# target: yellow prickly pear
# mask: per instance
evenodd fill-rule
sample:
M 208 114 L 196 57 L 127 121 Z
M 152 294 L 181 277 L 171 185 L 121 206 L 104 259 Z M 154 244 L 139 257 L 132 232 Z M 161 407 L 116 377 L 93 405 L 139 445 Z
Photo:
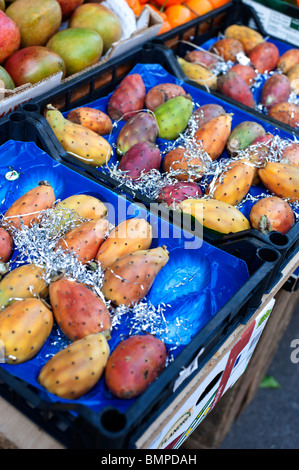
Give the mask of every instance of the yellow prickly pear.
M 81 161 L 94 167 L 101 166 L 108 162 L 111 156 L 112 149 L 107 140 L 90 129 L 86 128 L 80 124 L 76 124 L 65 118 L 59 110 L 48 104 L 46 115 L 46 118 L 55 135 L 66 152 L 69 153 Z
M 38 377 L 38 382 L 51 393 L 66 399 L 77 399 L 92 389 L 101 377 L 103 373 L 110 353 L 110 349 L 106 338 L 103 333 L 94 333 L 75 341 L 71 344 L 54 355 L 42 368 Z
M 193 80 L 201 85 L 206 87 L 210 89 L 216 89 L 217 85 L 217 75 L 215 74 L 205 66 L 198 64 L 189 62 L 181 58 L 177 58 L 178 62 L 186 76 L 190 79 Z
M 45 278 L 45 268 L 32 264 L 26 264 L 18 267 L 7 273 L 2 279 L 0 283 L 0 309 L 17 300 L 35 297 L 45 297 L 48 292 L 48 287 Z
M 152 227 L 145 219 L 133 218 L 121 222 L 119 225 L 112 230 L 107 238 L 100 247 L 95 259 L 101 263 L 101 267 L 105 270 L 109 266 L 114 263 L 115 260 L 136 250 L 148 250 L 152 242 Z
M 124 256 L 117 260 L 110 266 L 106 269 L 103 280 L 102 292 L 107 300 L 110 300 L 115 306 L 124 305 L 131 306 L 139 301 L 146 296 L 156 276 L 169 260 L 169 254 L 165 246 L 156 248 L 136 251 Z
M 53 326 L 53 316 L 51 311 L 42 300 L 32 298 L 17 301 L 0 312 L 0 340 L 4 343 L 5 358 L 5 362 L 14 364 L 18 363 L 22 363 L 29 360 L 36 355 L 44 344 L 50 333 Z
M 97 198 L 93 196 L 84 194 L 76 194 L 78 195 L 73 195 L 61 201 L 56 204 L 55 209 L 68 209 L 73 211 L 78 214 L 79 217 L 85 219 L 96 219 L 104 217 L 107 213 L 107 208 L 104 203 Z

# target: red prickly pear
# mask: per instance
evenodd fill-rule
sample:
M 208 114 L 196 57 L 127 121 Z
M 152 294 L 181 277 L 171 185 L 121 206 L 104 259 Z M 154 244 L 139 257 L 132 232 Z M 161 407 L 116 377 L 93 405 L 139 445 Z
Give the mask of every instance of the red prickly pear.
M 196 183 L 191 182 L 187 182 L 182 181 L 171 185 L 165 186 L 161 191 L 158 197 L 158 201 L 165 202 L 169 206 L 175 207 L 180 202 L 189 198 L 194 198 L 202 196 L 202 192 L 200 188 Z
M 126 176 L 130 178 L 139 178 L 142 173 L 146 173 L 153 169 L 159 170 L 161 162 L 161 156 L 160 149 L 154 144 L 150 142 L 138 142 L 131 147 L 124 155 L 121 159 L 118 168 L 122 171 L 126 172 Z
M 218 77 L 217 84 L 217 88 L 219 92 L 225 96 L 234 100 L 240 103 L 249 107 L 254 108 L 256 104 L 252 92 L 250 88 L 243 78 L 232 70 L 228 70 L 226 73 Z
M 274 105 L 287 101 L 291 93 L 291 86 L 290 81 L 286 75 L 280 74 L 274 74 L 267 79 L 263 87 L 261 95 L 261 104 L 269 109 Z
M 99 248 L 105 238 L 109 225 L 108 221 L 105 219 L 96 219 L 94 220 L 84 222 L 69 231 L 58 241 L 57 246 L 65 251 L 69 251 L 77 254 L 79 260 L 83 265 L 94 259 Z
M 299 166 L 299 143 L 295 142 L 296 143 L 291 143 L 286 146 L 282 151 L 281 153 L 280 160 L 281 163 L 285 163 L 290 165 Z
M 138 74 L 132 74 L 126 76 L 120 83 L 109 99 L 108 103 L 107 112 L 111 119 L 116 120 L 128 120 L 137 112 L 143 109 L 145 100 L 146 92 L 145 86 L 142 77 Z
M 112 302 L 114 306 L 124 305 L 131 306 L 139 301 L 146 296 L 156 276 L 169 260 L 169 254 L 165 246 L 146 250 L 141 250 L 133 252 L 118 259 L 105 270 L 102 289 L 104 297 Z
M 22 223 L 26 226 L 31 226 L 31 225 L 37 217 L 41 211 L 52 207 L 55 201 L 55 195 L 53 189 L 50 184 L 45 181 L 41 181 L 37 187 L 31 189 L 15 201 L 9 208 L 4 215 L 4 220 L 10 225 L 16 228 L 21 228 Z
M 218 63 L 220 59 L 217 56 L 217 55 L 205 50 L 194 50 L 187 53 L 184 58 L 185 61 L 208 67 L 209 68 Z
M 6 263 L 11 257 L 14 249 L 14 245 L 12 236 L 11 235 L 4 227 L 0 227 L 0 262 Z
M 282 122 L 293 128 L 299 128 L 299 105 L 292 103 L 286 101 L 275 105 L 272 105 L 268 112 L 269 117 L 273 118 L 280 122 Z
M 242 77 L 243 79 L 247 84 L 249 86 L 253 85 L 255 79 L 257 74 L 256 73 L 254 69 L 251 65 L 239 64 L 234 64 L 230 69 Z
M 128 120 L 121 129 L 118 135 L 116 145 L 117 149 L 117 153 L 121 155 L 125 154 L 131 147 L 137 143 L 142 142 L 150 142 L 154 144 L 156 140 L 158 133 L 158 128 L 155 117 L 152 113 L 148 112 L 140 112 Z
M 117 346 L 111 354 L 108 360 L 105 371 L 105 381 L 108 388 L 115 396 L 124 399 L 129 399 L 137 396 L 143 393 L 148 387 L 161 373 L 165 367 L 167 357 L 167 353 L 165 343 L 152 335 L 148 334 L 146 335 L 138 335 L 132 336 L 122 341 Z
M 145 105 L 149 110 L 153 111 L 159 106 L 170 99 L 179 96 L 185 96 L 186 92 L 182 86 L 171 83 L 162 83 L 155 86 L 149 90 L 145 98 Z
M 214 118 L 226 113 L 225 109 L 220 105 L 212 103 L 210 104 L 202 105 L 194 111 L 193 116 L 194 119 L 196 124 L 196 128 L 198 129 L 207 122 Z
M 270 72 L 274 70 L 277 66 L 280 56 L 278 48 L 275 44 L 270 42 L 265 41 L 258 44 L 253 48 L 248 56 L 253 66 L 257 71 L 257 72 L 262 74 L 266 72 Z
M 111 320 L 109 311 L 102 299 L 92 290 L 86 285 L 68 278 L 61 278 L 50 283 L 49 290 L 49 296 L 54 318 L 64 334 L 72 341 L 82 338 L 92 333 L 104 332 L 110 337 Z
M 273 230 L 286 234 L 293 226 L 295 222 L 295 217 L 291 206 L 281 198 L 276 196 L 269 197 L 265 197 L 261 199 L 252 206 L 250 213 L 250 220 L 252 227 L 266 234 Z
M 237 54 L 242 53 L 244 53 L 244 48 L 241 42 L 238 40 L 234 38 L 222 38 L 215 42 L 210 48 L 210 52 L 217 54 L 221 57 L 222 57 L 224 61 L 229 61 L 236 62 L 236 58 Z
M 299 201 L 299 167 L 291 165 L 287 165 L 280 162 L 272 162 L 268 161 L 264 168 L 259 169 L 259 175 L 265 187 L 271 192 L 275 195 L 282 198 L 288 198 L 290 202 L 295 202 Z

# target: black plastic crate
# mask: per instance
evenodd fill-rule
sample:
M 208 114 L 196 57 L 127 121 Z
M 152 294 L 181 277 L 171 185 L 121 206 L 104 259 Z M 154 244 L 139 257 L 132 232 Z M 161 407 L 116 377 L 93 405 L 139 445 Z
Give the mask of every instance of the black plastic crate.
M 176 392 L 172 394 L 172 388 L 182 368 L 189 364 L 204 346 L 204 352 L 199 358 L 198 371 L 228 338 L 238 325 L 246 323 L 261 304 L 264 294 L 271 289 L 278 269 L 280 256 L 279 252 L 257 239 L 249 237 L 243 240 L 227 242 L 223 249 L 229 254 L 245 262 L 250 277 L 178 354 L 173 362 L 165 369 L 161 375 L 140 397 L 136 399 L 126 412 L 120 412 L 116 406 L 107 406 L 97 413 L 82 404 L 57 402 L 52 403 L 42 398 L 34 386 L 22 379 L 15 377 L 0 366 L 0 394 L 42 428 L 69 448 L 118 449 L 134 448 L 135 437 L 142 426 L 148 426 L 156 416 L 167 399 L 173 398 L 192 377 L 187 378 Z M 56 169 L 61 162 L 59 154 L 55 154 L 41 125 L 34 125 L 32 117 L 16 111 L 0 122 L 1 136 L 0 145 L 10 141 L 34 143 L 40 149 L 48 154 L 50 160 L 54 160 Z M 77 169 L 74 180 L 82 176 L 87 189 L 96 184 L 98 194 L 108 194 L 112 198 L 120 197 L 107 186 L 100 184 L 91 176 Z M 62 162 L 63 167 L 68 165 Z

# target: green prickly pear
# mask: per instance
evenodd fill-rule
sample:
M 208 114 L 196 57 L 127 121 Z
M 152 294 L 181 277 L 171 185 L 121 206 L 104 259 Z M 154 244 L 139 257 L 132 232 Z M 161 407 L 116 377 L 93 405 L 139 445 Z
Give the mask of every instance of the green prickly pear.
M 22 363 L 29 360 L 38 353 L 48 337 L 53 327 L 53 315 L 51 311 L 42 300 L 31 298 L 17 301 L 0 312 L 0 340 L 4 343 L 5 357 L 5 362 L 14 364 L 18 363 Z
M 191 117 L 193 110 L 193 103 L 191 97 L 188 95 L 184 96 L 179 96 L 172 98 L 164 103 L 154 110 L 159 130 L 158 135 L 160 138 L 170 140 L 175 140 L 186 128 Z
M 234 127 L 230 134 L 226 144 L 227 150 L 232 155 L 236 153 L 240 150 L 247 148 L 257 137 L 265 134 L 266 132 L 262 125 L 256 122 L 252 121 L 244 121 Z
M 136 251 L 124 256 L 117 260 L 110 266 L 106 269 L 103 280 L 102 291 L 104 297 L 112 302 L 115 306 L 124 305 L 131 306 L 139 301 L 146 296 L 156 276 L 169 260 L 169 254 L 165 246 L 156 248 Z

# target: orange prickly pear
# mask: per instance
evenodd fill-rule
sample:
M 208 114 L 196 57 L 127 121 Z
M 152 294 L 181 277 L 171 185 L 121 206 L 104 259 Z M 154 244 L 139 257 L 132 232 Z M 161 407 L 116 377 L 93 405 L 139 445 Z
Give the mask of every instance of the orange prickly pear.
M 299 63 L 299 49 L 297 48 L 292 48 L 290 49 L 289 49 L 281 55 L 277 64 L 277 69 L 283 73 L 286 74 L 295 64 Z
M 32 298 L 17 301 L 0 312 L 0 340 L 4 343 L 5 357 L 5 362 L 16 364 L 26 362 L 36 355 L 44 344 L 50 333 L 53 326 L 53 314 L 43 301 L 39 299 Z
M 79 107 L 70 111 L 67 116 L 68 120 L 74 123 L 82 125 L 82 126 L 90 129 L 100 135 L 106 135 L 110 133 L 112 129 L 112 122 L 109 116 L 105 113 L 95 108 L 87 107 Z
M 196 124 L 196 128 L 198 129 L 207 122 L 212 119 L 218 116 L 226 113 L 225 109 L 220 105 L 212 103 L 210 103 L 201 106 L 195 110 L 193 114 L 193 118 Z
M 76 194 L 78 195 L 73 195 L 59 202 L 55 205 L 55 209 L 68 209 L 75 212 L 80 218 L 87 219 L 97 219 L 103 217 L 107 215 L 107 208 L 104 203 L 97 198 L 93 196 L 84 194 Z
M 293 128 L 297 128 L 299 125 L 299 105 L 291 102 L 285 101 L 271 106 L 268 112 L 269 117 L 270 117 L 284 123 Z
M 61 248 L 66 251 L 70 251 L 78 255 L 78 259 L 84 264 L 85 264 L 94 259 L 101 244 L 103 243 L 109 224 L 106 219 L 93 220 L 84 222 L 67 232 L 57 243 L 57 248 Z
M 45 268 L 32 264 L 26 264 L 18 267 L 9 272 L 1 279 L 0 286 L 0 308 L 6 306 L 13 301 L 23 299 L 35 297 L 45 297 L 48 292 L 48 287 L 45 279 Z
M 173 174 L 177 180 L 181 181 L 185 181 L 190 180 L 195 181 L 199 180 L 203 176 L 205 168 L 204 162 L 201 157 L 196 155 L 195 152 L 191 151 L 187 148 L 181 147 L 179 146 L 169 151 L 165 156 L 162 162 L 163 170 L 168 173 Z
M 198 144 L 203 147 L 203 150 L 206 151 L 212 160 L 216 160 L 222 153 L 225 147 L 231 131 L 232 115 L 227 113 L 215 117 L 207 122 L 197 130 L 194 136 Z
M 165 246 L 156 248 L 136 251 L 124 256 L 117 260 L 110 266 L 106 269 L 103 280 L 102 292 L 105 298 L 111 301 L 115 306 L 124 305 L 131 306 L 139 301 L 146 296 L 156 276 L 169 260 L 169 254 Z
M 237 55 L 240 53 L 244 53 L 244 48 L 242 43 L 238 39 L 232 38 L 223 38 L 216 41 L 210 48 L 210 52 L 217 54 L 222 57 L 224 61 L 228 61 L 237 62 Z
M 110 391 L 116 396 L 123 399 L 129 399 L 137 396 L 144 392 L 148 387 L 161 373 L 165 368 L 167 353 L 164 342 L 149 333 L 145 335 L 138 335 L 132 336 L 122 341 L 117 346 L 112 352 L 108 360 L 105 371 L 105 382 Z
M 14 249 L 14 245 L 12 236 L 11 235 L 4 227 L 0 227 L 0 262 L 5 263 L 11 258 Z
M 208 194 L 215 199 L 225 202 L 232 205 L 236 205 L 240 203 L 249 191 L 254 177 L 254 164 L 245 159 L 240 159 L 229 164 L 226 170 L 218 177 L 212 181 L 208 189 Z
M 269 197 L 265 197 L 261 199 L 252 206 L 250 213 L 250 220 L 252 227 L 266 234 L 273 230 L 286 234 L 293 226 L 295 222 L 295 217 L 291 206 L 285 201 L 279 197 L 275 196 L 271 196 Z
M 162 83 L 155 86 L 150 89 L 147 94 L 145 98 L 145 104 L 148 110 L 153 111 L 159 106 L 170 99 L 176 96 L 182 96 L 186 95 L 186 91 L 179 85 L 171 83 Z
M 49 284 L 49 296 L 54 318 L 64 334 L 72 341 L 79 339 L 92 333 L 105 332 L 110 337 L 111 320 L 109 311 L 102 299 L 92 290 L 85 284 L 66 278 L 61 278 Z
M 258 173 L 264 185 L 269 191 L 273 193 L 277 196 L 282 198 L 286 198 L 290 200 L 290 202 L 295 202 L 299 200 L 299 167 L 291 165 L 284 164 L 280 162 L 267 162 L 264 168 L 259 169 Z
M 31 226 L 31 225 L 42 210 L 52 207 L 55 201 L 55 195 L 53 189 L 50 184 L 45 181 L 40 181 L 38 186 L 28 191 L 15 201 L 8 209 L 4 215 L 4 221 L 15 228 L 20 228 L 22 223 L 26 226 Z
M 134 218 L 123 221 L 109 233 L 109 235 L 100 247 L 95 259 L 101 263 L 101 267 L 104 271 L 109 266 L 114 263 L 115 260 L 134 251 L 149 249 L 152 242 L 152 227 L 145 219 Z
M 110 349 L 106 338 L 103 333 L 94 333 L 75 341 L 65 348 L 56 353 L 42 368 L 37 379 L 40 384 L 49 392 L 65 399 L 76 399 L 87 393 L 94 387 L 101 377 L 103 373 L 110 353 Z

